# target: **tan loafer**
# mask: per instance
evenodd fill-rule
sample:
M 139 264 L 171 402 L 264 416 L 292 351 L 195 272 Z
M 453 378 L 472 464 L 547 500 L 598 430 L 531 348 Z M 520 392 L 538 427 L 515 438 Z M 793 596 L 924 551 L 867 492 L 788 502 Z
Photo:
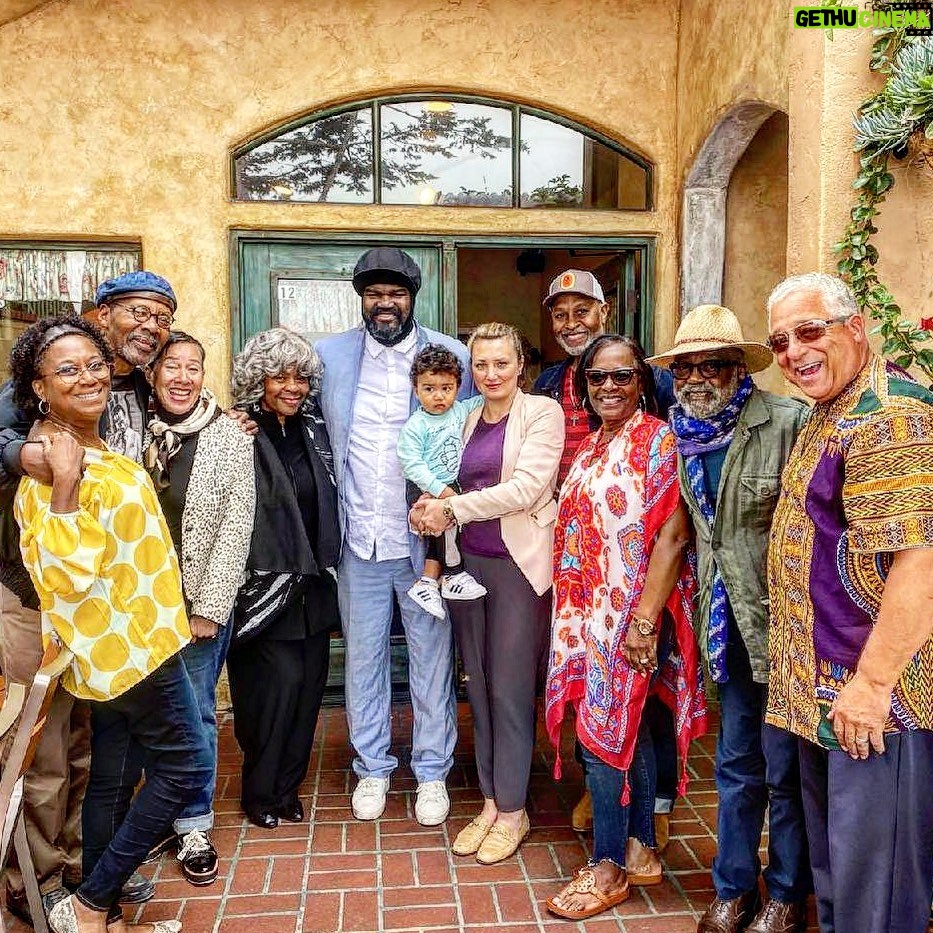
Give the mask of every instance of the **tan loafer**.
M 593 826 L 593 818 L 592 799 L 589 791 L 585 791 L 579 800 L 572 811 L 571 820 L 571 824 L 573 829 L 579 832 L 586 832 L 591 830 Z
M 517 831 L 512 831 L 497 823 L 492 826 L 476 853 L 476 859 L 480 864 L 490 865 L 511 857 L 528 834 L 530 830 L 530 825 L 527 815 L 523 811 L 520 824 Z
M 493 825 L 479 815 L 459 832 L 452 845 L 451 850 L 455 855 L 462 856 L 475 854 L 491 830 Z
M 655 833 L 657 846 L 656 850 L 659 855 L 663 853 L 669 843 L 670 833 L 670 813 L 654 813 L 654 819 Z

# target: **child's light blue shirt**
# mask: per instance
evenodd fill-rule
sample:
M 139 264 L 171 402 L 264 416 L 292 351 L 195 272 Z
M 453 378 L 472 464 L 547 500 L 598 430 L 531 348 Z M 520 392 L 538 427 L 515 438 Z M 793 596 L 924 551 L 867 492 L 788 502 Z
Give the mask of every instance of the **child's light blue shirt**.
M 404 476 L 422 490 L 437 498 L 444 488 L 457 479 L 463 446 L 462 433 L 467 416 L 484 402 L 484 398 L 478 394 L 463 401 L 455 401 L 449 410 L 439 415 L 430 414 L 421 407 L 409 417 L 400 434 L 397 449 Z

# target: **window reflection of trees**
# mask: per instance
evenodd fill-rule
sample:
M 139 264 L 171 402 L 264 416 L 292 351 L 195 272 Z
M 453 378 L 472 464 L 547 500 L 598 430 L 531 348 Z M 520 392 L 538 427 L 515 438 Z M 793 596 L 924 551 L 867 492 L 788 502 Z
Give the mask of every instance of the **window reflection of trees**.
M 527 113 L 513 105 L 494 106 L 457 100 L 430 99 L 414 101 L 374 102 L 360 108 L 316 119 L 251 148 L 235 160 L 236 196 L 241 199 L 538 208 L 647 209 L 650 177 L 646 165 L 568 125 Z M 515 197 L 515 160 L 520 160 L 521 192 Z M 373 123 L 378 114 L 379 138 L 374 140 Z M 512 126 L 520 127 L 520 139 L 513 140 Z

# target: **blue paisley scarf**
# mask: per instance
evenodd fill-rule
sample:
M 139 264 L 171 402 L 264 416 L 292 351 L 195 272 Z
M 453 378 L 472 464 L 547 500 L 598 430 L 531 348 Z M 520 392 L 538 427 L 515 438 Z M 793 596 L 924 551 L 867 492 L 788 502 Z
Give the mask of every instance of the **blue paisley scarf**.
M 707 493 L 706 473 L 702 455 L 723 449 L 731 443 L 740 414 L 753 390 L 753 382 L 747 374 L 733 396 L 723 409 L 707 419 L 694 418 L 686 414 L 681 404 L 670 409 L 670 426 L 677 440 L 678 450 L 684 460 L 685 469 L 692 493 L 701 513 L 711 528 L 714 520 L 715 508 Z M 717 683 L 727 682 L 726 653 L 728 634 L 728 595 L 714 557 L 707 648 L 711 680 Z

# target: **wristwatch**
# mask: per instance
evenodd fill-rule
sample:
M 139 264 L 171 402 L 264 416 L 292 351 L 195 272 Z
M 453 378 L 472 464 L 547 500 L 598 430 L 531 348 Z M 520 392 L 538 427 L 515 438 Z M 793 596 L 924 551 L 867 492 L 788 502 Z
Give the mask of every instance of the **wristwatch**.
M 645 617 L 632 616 L 632 624 L 640 635 L 647 637 L 657 634 L 657 628 L 655 623 L 651 620 Z
M 442 513 L 446 521 L 451 522 L 456 522 L 456 517 L 454 513 L 453 508 L 449 504 L 445 504 L 443 507 Z

